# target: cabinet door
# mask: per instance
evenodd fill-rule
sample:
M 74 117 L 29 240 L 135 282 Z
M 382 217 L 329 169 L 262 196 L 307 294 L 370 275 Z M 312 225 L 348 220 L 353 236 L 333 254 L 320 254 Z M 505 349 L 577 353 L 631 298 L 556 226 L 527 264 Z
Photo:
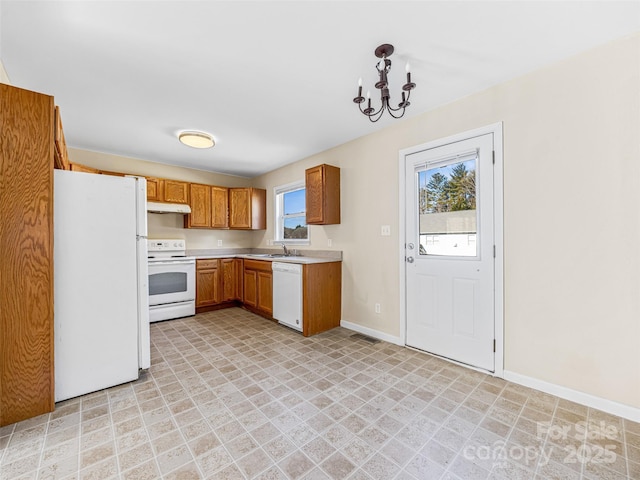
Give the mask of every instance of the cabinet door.
M 157 178 L 150 177 L 146 177 L 147 185 L 147 200 L 156 202 L 161 201 L 161 188 L 160 184 L 161 180 Z
M 186 216 L 185 223 L 188 228 L 210 228 L 211 224 L 211 199 L 210 186 L 199 184 L 189 184 L 190 190 L 190 201 L 191 213 Z
M 239 229 L 251 229 L 251 188 L 229 188 L 229 227 Z
M 306 170 L 305 175 L 306 214 L 306 218 L 307 224 L 320 223 L 323 221 L 323 173 L 322 166 L 318 166 Z
M 247 305 L 256 308 L 258 303 L 258 299 L 257 294 L 258 294 L 257 285 L 257 271 L 251 270 L 245 268 L 243 276 L 244 280 L 244 287 L 243 302 Z
M 271 316 L 273 312 L 273 300 L 272 277 L 272 273 L 260 271 L 257 273 L 258 295 L 258 303 L 257 308 L 270 315 Z
M 237 299 L 237 275 L 235 259 L 231 258 L 221 260 L 222 276 L 222 286 L 223 292 L 222 297 L 222 301 L 232 301 Z
M 211 201 L 212 209 L 211 226 L 214 228 L 228 228 L 229 224 L 228 205 L 229 189 L 224 187 L 211 186 Z
M 325 164 L 310 168 L 305 171 L 306 211 L 306 218 L 307 224 L 319 224 L 323 225 L 336 224 L 340 224 L 340 168 L 333 166 Z
M 164 179 L 164 196 L 163 201 L 173 203 L 188 204 L 188 183 L 169 179 Z
M 242 301 L 244 296 L 243 291 L 244 291 L 243 284 L 243 274 L 244 266 L 243 259 L 239 258 L 234 259 L 235 277 L 236 286 L 235 290 L 236 298 L 234 299 Z
M 220 278 L 218 266 L 218 260 L 198 260 L 196 267 L 196 307 L 214 305 L 221 302 L 221 297 Z

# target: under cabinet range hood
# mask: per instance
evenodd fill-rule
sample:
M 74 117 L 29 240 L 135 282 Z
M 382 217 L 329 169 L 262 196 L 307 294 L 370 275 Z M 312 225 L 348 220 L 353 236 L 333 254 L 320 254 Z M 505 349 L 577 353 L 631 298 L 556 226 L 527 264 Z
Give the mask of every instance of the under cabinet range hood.
M 191 213 L 190 206 L 185 204 L 166 203 L 154 202 L 147 202 L 147 211 L 151 213 L 172 213 L 187 214 Z

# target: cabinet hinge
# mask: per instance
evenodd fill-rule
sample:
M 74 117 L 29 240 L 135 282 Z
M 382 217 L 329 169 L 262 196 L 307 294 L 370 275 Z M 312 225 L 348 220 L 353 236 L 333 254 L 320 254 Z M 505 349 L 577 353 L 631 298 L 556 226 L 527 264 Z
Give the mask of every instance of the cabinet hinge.
M 493 257 L 496 258 L 496 247 L 497 246 L 493 245 Z
M 493 351 L 495 354 L 496 350 L 496 341 L 494 338 L 493 343 Z
M 495 164 L 495 151 L 492 151 L 492 164 L 496 165 Z

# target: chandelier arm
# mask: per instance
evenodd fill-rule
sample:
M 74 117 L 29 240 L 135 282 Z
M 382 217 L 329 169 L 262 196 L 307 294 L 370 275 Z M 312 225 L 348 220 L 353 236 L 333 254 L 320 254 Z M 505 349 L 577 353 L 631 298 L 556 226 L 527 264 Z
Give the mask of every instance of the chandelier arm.
M 381 106 L 380 109 L 369 114 L 365 113 L 360 104 L 359 106 L 361 113 L 368 117 L 370 117 L 375 116 L 379 114 L 384 110 L 384 106 Z
M 394 115 L 393 111 L 390 110 L 389 113 L 394 119 L 399 119 L 403 117 L 405 113 L 406 108 L 402 108 L 402 113 L 398 116 Z M 395 111 L 399 110 L 401 109 L 397 109 Z
M 370 121 L 370 122 L 374 123 L 378 121 L 382 116 L 384 112 L 384 109 L 381 108 L 379 111 L 374 114 L 368 116 Z M 374 119 L 373 116 L 374 118 L 377 114 L 377 118 Z

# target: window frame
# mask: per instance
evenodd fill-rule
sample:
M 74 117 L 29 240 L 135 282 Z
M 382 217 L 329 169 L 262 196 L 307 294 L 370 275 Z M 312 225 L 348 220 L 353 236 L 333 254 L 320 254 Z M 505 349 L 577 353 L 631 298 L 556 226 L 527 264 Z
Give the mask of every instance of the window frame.
M 306 224 L 306 203 L 304 212 L 305 220 L 305 225 L 307 225 L 307 239 L 284 239 L 284 223 L 285 217 L 283 213 L 284 207 L 284 194 L 300 190 L 306 190 L 306 185 L 304 179 L 287 184 L 274 187 L 274 235 L 273 244 L 298 245 L 310 245 L 310 230 L 308 224 Z

